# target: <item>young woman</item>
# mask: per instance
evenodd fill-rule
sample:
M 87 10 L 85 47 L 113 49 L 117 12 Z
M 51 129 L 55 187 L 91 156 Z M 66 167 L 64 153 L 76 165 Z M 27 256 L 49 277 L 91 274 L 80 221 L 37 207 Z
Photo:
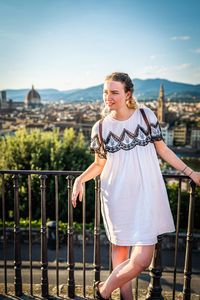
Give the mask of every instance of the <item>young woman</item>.
M 145 108 L 141 111 L 133 97 L 133 84 L 128 74 L 115 72 L 106 77 L 104 88 L 104 101 L 109 113 L 102 121 L 102 135 L 100 131 L 100 121 L 96 122 L 92 129 L 92 137 L 91 148 L 95 153 L 95 161 L 75 180 L 73 188 L 72 203 L 75 208 L 77 195 L 82 202 L 83 183 L 101 174 L 101 210 L 107 236 L 112 245 L 112 255 L 113 271 L 105 282 L 97 282 L 96 287 L 96 299 L 108 299 L 113 291 L 119 287 L 124 300 L 133 300 L 131 281 L 150 265 L 152 258 L 154 246 L 157 242 L 157 236 L 164 233 L 176 231 L 171 213 L 166 189 L 157 158 L 157 154 L 172 166 L 190 177 L 196 184 L 200 186 L 200 173 L 195 172 L 176 156 L 164 143 L 159 123 L 155 115 L 151 109 Z M 130 258 L 129 253 L 130 246 L 132 246 Z

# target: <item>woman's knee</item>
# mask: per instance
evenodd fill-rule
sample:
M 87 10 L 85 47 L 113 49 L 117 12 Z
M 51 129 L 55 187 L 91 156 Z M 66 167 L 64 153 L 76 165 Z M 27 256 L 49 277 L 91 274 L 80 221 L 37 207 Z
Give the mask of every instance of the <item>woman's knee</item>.
M 131 256 L 130 263 L 134 265 L 137 264 L 143 270 L 144 270 L 150 266 L 152 259 L 154 248 L 153 244 L 152 246 L 145 246 L 145 248 L 139 249 L 141 250 L 137 252 L 136 250 Z
M 142 271 L 146 269 L 150 266 L 152 258 L 148 257 L 135 257 L 135 258 L 130 260 L 130 263 L 133 267 L 137 265 L 141 270 Z
M 152 256 L 149 256 L 142 258 L 139 263 L 140 263 L 141 266 L 143 270 L 147 269 L 150 265 L 152 260 Z

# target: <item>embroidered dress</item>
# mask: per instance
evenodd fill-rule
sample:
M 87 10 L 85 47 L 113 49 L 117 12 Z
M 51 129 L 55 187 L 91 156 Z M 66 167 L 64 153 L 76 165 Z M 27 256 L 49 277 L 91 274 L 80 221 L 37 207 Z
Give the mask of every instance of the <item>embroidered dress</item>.
M 106 154 L 102 151 L 99 136 L 99 121 L 95 123 L 92 129 L 90 149 L 101 157 L 107 158 L 104 168 L 101 174 L 101 210 L 107 236 L 110 242 L 114 244 L 123 246 L 144 245 L 151 245 L 157 243 L 157 236 L 164 233 L 175 231 L 174 224 L 169 204 L 167 192 L 160 168 L 154 143 L 154 141 L 164 140 L 163 139 L 159 123 L 155 115 L 152 110 L 148 108 L 143 108 L 149 122 L 151 129 L 151 134 L 149 131 L 140 110 L 136 109 L 129 119 L 122 121 L 116 120 L 109 115 L 104 118 L 102 132 L 103 141 Z

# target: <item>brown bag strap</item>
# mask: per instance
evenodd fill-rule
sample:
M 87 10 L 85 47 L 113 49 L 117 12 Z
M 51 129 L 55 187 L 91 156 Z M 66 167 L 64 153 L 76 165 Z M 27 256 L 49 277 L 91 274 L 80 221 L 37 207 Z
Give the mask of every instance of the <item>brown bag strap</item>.
M 102 127 L 103 119 L 100 119 L 99 124 L 99 134 L 100 142 L 102 149 L 104 153 L 105 154 L 106 154 L 105 151 L 103 142 L 102 131 Z
M 151 128 L 148 120 L 143 108 L 140 108 L 140 110 L 144 119 L 148 129 L 151 135 Z

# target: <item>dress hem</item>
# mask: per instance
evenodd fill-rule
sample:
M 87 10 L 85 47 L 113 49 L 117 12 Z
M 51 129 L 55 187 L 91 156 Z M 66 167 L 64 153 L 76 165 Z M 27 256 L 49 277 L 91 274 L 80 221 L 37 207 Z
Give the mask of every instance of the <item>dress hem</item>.
M 111 240 L 113 239 L 109 239 L 107 235 L 107 237 L 110 243 L 115 244 L 113 245 L 124 246 L 141 246 L 154 245 L 158 243 L 157 236 L 162 235 L 169 233 L 175 232 L 175 230 L 170 230 L 163 232 L 159 233 L 155 236 L 151 238 L 146 239 L 146 242 L 140 241 L 136 242 L 124 241 L 121 242 L 116 240 L 114 241 Z
M 126 243 L 127 244 L 116 243 L 110 242 L 114 245 L 121 246 L 148 246 L 157 244 L 157 240 L 156 242 L 154 242 L 146 244 L 138 243 L 134 244 L 130 243 L 132 244 L 128 244 Z

